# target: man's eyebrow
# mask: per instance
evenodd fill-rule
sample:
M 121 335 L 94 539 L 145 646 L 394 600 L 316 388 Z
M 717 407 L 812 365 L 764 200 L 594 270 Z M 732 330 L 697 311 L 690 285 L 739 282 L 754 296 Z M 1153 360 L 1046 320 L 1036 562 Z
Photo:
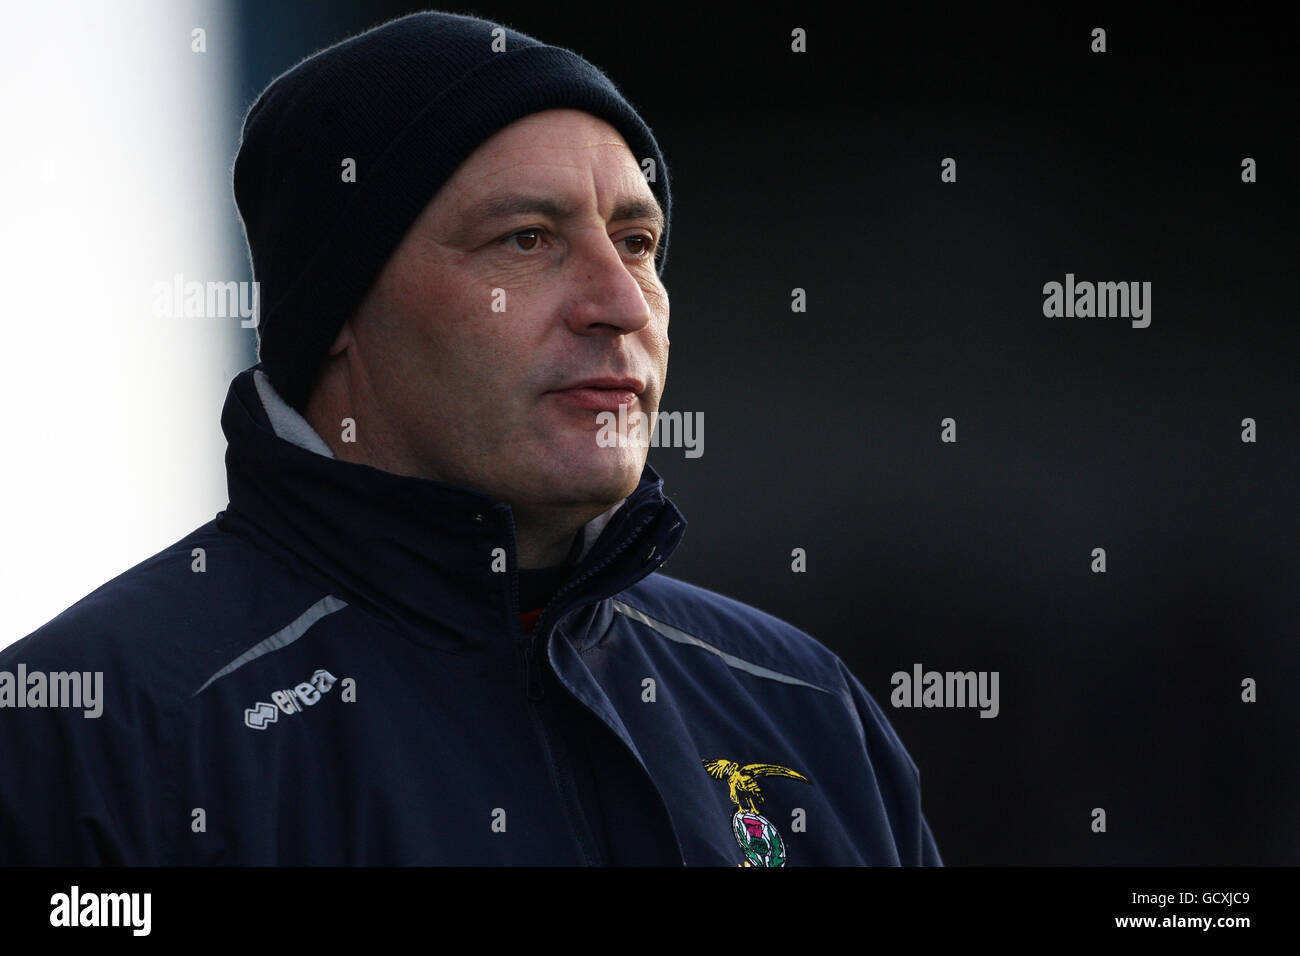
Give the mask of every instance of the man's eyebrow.
M 649 220 L 653 225 L 657 233 L 662 233 L 665 225 L 663 213 L 657 201 L 646 201 L 639 199 L 629 199 L 618 203 L 613 210 L 613 220 Z
M 551 197 L 522 194 L 506 194 L 483 201 L 470 207 L 461 218 L 467 229 L 483 224 L 529 214 L 537 214 L 559 220 L 576 218 L 578 208 L 567 202 L 558 201 Z M 651 221 L 659 234 L 664 230 L 664 216 L 658 202 L 639 199 L 627 199 L 619 202 L 613 209 L 613 220 L 641 219 Z

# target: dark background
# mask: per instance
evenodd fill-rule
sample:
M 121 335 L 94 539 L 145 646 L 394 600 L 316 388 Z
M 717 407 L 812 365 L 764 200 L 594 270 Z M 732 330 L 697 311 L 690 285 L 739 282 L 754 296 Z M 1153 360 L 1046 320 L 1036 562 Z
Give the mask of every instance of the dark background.
M 928 8 L 910 19 L 800 4 L 774 10 L 622 4 L 595 8 L 486 3 L 440 8 L 492 19 L 580 53 L 606 71 L 654 129 L 671 171 L 675 211 L 665 281 L 672 299 L 672 355 L 663 411 L 704 412 L 704 457 L 655 448 L 650 459 L 690 526 L 666 573 L 749 602 L 802 628 L 841 655 L 882 705 L 921 770 L 925 811 L 948 865 L 1293 865 L 1300 862 L 1297 548 L 1296 121 L 1295 41 L 1281 23 L 1233 16 L 949 15 Z M 387 2 L 294 3 L 247 0 L 240 5 L 241 110 L 277 75 L 311 52 L 421 5 Z M 983 720 L 976 709 L 893 709 L 889 675 L 917 663 L 928 669 L 1000 671 L 1000 715 Z M 1044 318 L 1042 285 L 1073 272 L 1078 280 L 1152 282 L 1150 328 L 1119 318 Z M 939 442 L 941 418 L 957 419 L 957 444 Z M 1088 51 L 1094 26 L 1106 28 L 1109 53 Z M 807 30 L 808 53 L 789 52 L 792 28 Z M 957 159 L 958 182 L 940 182 L 941 158 Z M 1258 443 L 1239 441 L 1243 417 L 1258 421 Z M 1240 701 L 1242 678 L 1258 680 L 1258 703 Z M 1258 183 L 1240 182 L 1244 156 L 1258 161 Z M 1108 832 L 1091 832 L 1091 808 L 1106 808 Z M 1108 572 L 1091 573 L 1092 548 L 1106 548 Z M 808 312 L 790 312 L 792 288 L 806 289 Z M 807 573 L 791 572 L 792 548 L 807 549 Z

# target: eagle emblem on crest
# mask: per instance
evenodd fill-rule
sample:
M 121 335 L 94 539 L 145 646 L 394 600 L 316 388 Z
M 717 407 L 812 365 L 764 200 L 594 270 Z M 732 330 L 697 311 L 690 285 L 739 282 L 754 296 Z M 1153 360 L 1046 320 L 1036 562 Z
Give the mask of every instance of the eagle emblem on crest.
M 737 806 L 732 821 L 733 834 L 746 858 L 739 866 L 778 867 L 786 865 L 787 848 L 775 825 L 759 812 L 759 805 L 765 800 L 758 782 L 759 777 L 783 777 L 807 783 L 812 783 L 806 776 L 790 768 L 770 763 L 752 763 L 744 765 L 724 758 L 702 761 L 704 768 L 709 775 L 728 784 L 730 800 Z

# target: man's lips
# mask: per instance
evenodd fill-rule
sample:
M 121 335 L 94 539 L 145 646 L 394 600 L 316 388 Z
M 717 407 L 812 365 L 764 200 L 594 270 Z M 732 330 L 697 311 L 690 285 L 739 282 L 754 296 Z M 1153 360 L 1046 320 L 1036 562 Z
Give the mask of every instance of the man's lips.
M 625 389 L 609 389 L 585 387 L 561 390 L 550 393 L 562 402 L 586 409 L 597 411 L 606 411 L 617 412 L 620 406 L 631 405 L 637 401 L 638 396 L 635 392 Z
M 548 393 L 554 395 L 564 403 L 588 410 L 617 412 L 620 406 L 631 405 L 637 401 L 640 393 L 644 391 L 644 384 L 638 380 L 627 378 L 602 378 L 585 380 Z

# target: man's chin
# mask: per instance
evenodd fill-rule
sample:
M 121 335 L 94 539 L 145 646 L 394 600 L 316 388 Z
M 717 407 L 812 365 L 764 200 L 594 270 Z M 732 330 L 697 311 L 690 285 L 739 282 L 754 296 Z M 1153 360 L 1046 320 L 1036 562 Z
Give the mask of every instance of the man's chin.
M 619 462 L 597 461 L 578 475 L 574 475 L 574 484 L 588 490 L 594 503 L 607 502 L 611 505 L 631 494 L 636 488 L 644 469 L 644 459 L 627 458 Z
M 599 506 L 609 507 L 631 494 L 639 482 L 644 469 L 645 457 L 638 449 L 588 449 L 554 465 L 537 479 L 542 490 L 553 493 L 555 498 Z

